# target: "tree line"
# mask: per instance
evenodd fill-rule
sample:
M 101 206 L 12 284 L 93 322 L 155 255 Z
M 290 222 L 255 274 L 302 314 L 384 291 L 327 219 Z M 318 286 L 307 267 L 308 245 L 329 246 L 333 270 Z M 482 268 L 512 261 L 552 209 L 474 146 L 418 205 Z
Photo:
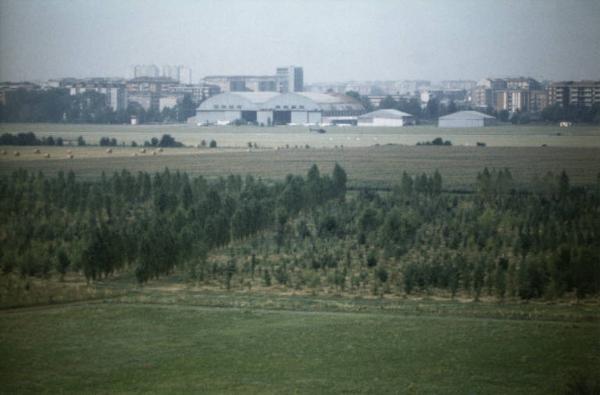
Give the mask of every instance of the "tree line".
M 600 123 L 600 103 L 596 103 L 590 107 L 563 106 L 556 104 L 547 107 L 542 110 L 541 115 L 543 120 L 551 122 L 558 122 L 565 121 L 579 123 L 577 122 L 586 123 L 593 123 L 597 124 Z
M 94 182 L 78 180 L 72 172 L 50 177 L 21 170 L 0 179 L 0 212 L 1 216 L 0 261 L 2 270 L 32 277 L 78 271 L 91 281 L 116 273 L 131 271 L 141 283 L 174 272 L 185 274 L 189 281 L 232 287 L 277 286 L 292 289 L 334 290 L 338 292 L 384 294 L 443 293 L 453 297 L 459 294 L 477 299 L 484 297 L 525 299 L 594 296 L 600 292 L 600 173 L 595 186 L 573 187 L 566 173 L 540 176 L 528 190 L 518 189 L 509 170 L 482 170 L 474 181 L 472 194 L 445 193 L 441 174 L 401 175 L 397 185 L 389 192 L 360 191 L 346 194 L 347 173 L 338 164 L 330 175 L 321 175 L 317 166 L 312 166 L 306 176 L 288 175 L 284 181 L 267 182 L 251 177 L 233 176 L 212 180 L 167 170 L 153 174 L 122 171 Z
M 451 100 L 448 104 L 442 103 L 436 98 L 431 98 L 423 109 L 419 98 L 400 98 L 398 101 L 389 95 L 383 98 L 376 109 L 366 96 L 362 96 L 357 92 L 353 91 L 349 91 L 345 94 L 350 96 L 361 102 L 367 112 L 379 109 L 394 109 L 408 113 L 419 119 L 433 121 L 442 116 L 458 111 L 459 109 L 455 102 Z
M 191 96 L 186 93 L 180 103 L 171 108 L 165 108 L 161 111 L 154 108 L 146 110 L 138 102 L 132 102 L 127 105 L 126 109 L 117 111 L 108 105 L 105 94 L 93 91 L 88 91 L 75 95 L 70 95 L 68 89 L 54 88 L 46 90 L 34 90 L 18 89 L 8 94 L 6 104 L 0 104 L 0 122 L 48 122 L 114 124 L 122 124 L 130 122 L 131 117 L 135 116 L 139 123 L 158 122 L 184 122 L 190 117 L 195 115 L 195 111 L 199 103 L 193 102 Z
M 24 276 L 44 276 L 54 272 L 63 275 L 69 270 L 83 273 L 88 280 L 99 279 L 124 270 L 132 270 L 140 283 L 170 273 L 178 267 L 186 266 L 203 271 L 206 253 L 237 239 L 246 238 L 274 225 L 278 216 L 292 215 L 310 204 L 320 204 L 328 199 L 339 198 L 345 194 L 345 172 L 337 165 L 332 176 L 321 176 L 315 166 L 306 177 L 290 176 L 284 182 L 266 183 L 249 175 L 244 179 L 234 175 L 210 182 L 202 177 L 191 178 L 185 173 L 166 171 L 153 174 L 142 172 L 134 174 L 124 170 L 95 182 L 77 180 L 73 172 L 52 177 L 20 170 L 7 177 L 0 178 L 1 218 L 0 259 L 3 272 L 16 272 Z
M 65 145 L 65 140 L 61 137 L 56 137 L 50 136 L 39 138 L 32 132 L 21 132 L 16 134 L 6 133 L 0 134 L 0 145 L 35 146 L 61 146 Z M 184 145 L 169 134 L 163 134 L 160 138 L 154 137 L 142 144 L 146 147 L 183 147 Z M 118 146 L 120 142 L 115 138 L 111 138 L 104 136 L 99 139 L 98 145 L 103 146 Z M 88 145 L 85 139 L 80 135 L 75 142 L 77 146 L 84 146 Z M 130 145 L 134 147 L 139 145 L 133 140 Z M 216 143 L 213 139 L 211 148 L 216 148 Z M 204 141 L 203 146 L 206 146 L 206 141 Z M 125 146 L 125 141 L 120 144 Z M 66 143 L 69 144 L 72 142 L 68 141 Z
M 8 133 L 3 133 L 0 137 L 0 145 L 34 146 L 46 145 L 49 146 L 64 146 L 64 141 L 62 137 L 56 137 L 50 136 L 39 138 L 32 132 L 22 132 L 14 134 Z
M 600 123 L 600 103 L 596 103 L 589 107 L 554 104 L 543 108 L 541 112 L 535 114 L 525 111 L 517 111 L 511 114 L 508 110 L 503 110 L 497 111 L 490 107 L 483 110 L 487 114 L 496 117 L 502 122 L 510 122 L 514 124 L 525 124 L 535 121 L 542 121 L 556 123 L 563 121 L 567 121 L 577 123 L 591 123 L 596 124 Z M 431 98 L 423 109 L 418 98 L 403 98 L 396 100 L 390 95 L 386 96 L 375 109 L 367 97 L 354 91 L 350 91 L 345 93 L 361 102 L 368 113 L 376 109 L 394 109 L 408 113 L 420 120 L 432 121 L 436 120 L 441 116 L 453 113 L 460 110 L 471 109 L 467 107 L 461 108 L 452 100 L 446 104 L 441 102 L 436 98 Z

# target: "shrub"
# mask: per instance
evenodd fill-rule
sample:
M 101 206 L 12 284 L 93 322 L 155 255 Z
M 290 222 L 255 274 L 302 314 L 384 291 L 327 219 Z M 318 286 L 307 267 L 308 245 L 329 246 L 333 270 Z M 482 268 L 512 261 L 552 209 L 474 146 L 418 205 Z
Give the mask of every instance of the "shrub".
M 270 274 L 268 270 L 264 270 L 263 275 L 263 281 L 265 286 L 271 286 L 271 278 Z
M 171 135 L 167 134 L 163 134 L 158 144 L 159 147 L 182 147 L 184 143 L 178 142 Z
M 431 141 L 422 142 L 418 142 L 416 145 L 418 146 L 425 145 L 446 146 L 450 146 L 452 145 L 451 141 L 447 140 L 444 140 L 440 137 L 438 137 Z
M 279 284 L 283 285 L 287 285 L 289 278 L 287 271 L 284 267 L 278 267 L 275 271 L 274 269 L 274 274 L 275 278 Z
M 380 267 L 375 271 L 376 276 L 381 283 L 385 283 L 387 281 L 388 277 L 388 273 L 384 268 Z
M 367 256 L 367 266 L 370 267 L 374 267 L 377 265 L 378 261 L 376 255 L 374 251 L 369 251 L 368 255 Z

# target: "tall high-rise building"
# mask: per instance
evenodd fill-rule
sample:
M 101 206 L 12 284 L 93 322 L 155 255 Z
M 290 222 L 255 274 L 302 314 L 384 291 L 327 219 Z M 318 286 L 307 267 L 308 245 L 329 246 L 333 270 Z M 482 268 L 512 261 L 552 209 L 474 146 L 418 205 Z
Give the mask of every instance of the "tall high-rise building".
M 506 110 L 510 112 L 523 111 L 539 112 L 546 105 L 547 99 L 543 91 L 539 82 L 532 78 L 520 77 L 515 78 L 498 78 L 494 79 L 488 78 L 481 81 L 471 90 L 471 101 L 474 106 L 483 108 L 487 107 L 500 111 Z
M 202 83 L 219 86 L 221 92 L 241 92 L 245 91 L 262 92 L 279 92 L 283 93 L 292 92 L 301 92 L 304 90 L 303 75 L 303 71 L 302 67 L 289 66 L 276 68 L 276 75 L 219 75 L 207 76 L 202 79 Z M 185 83 L 183 78 L 181 83 Z M 191 70 L 190 72 L 190 80 L 191 78 Z
M 190 68 L 185 66 L 179 65 L 164 65 L 162 68 L 162 76 L 168 78 L 169 78 L 182 84 L 192 84 L 192 72 Z
M 558 104 L 562 106 L 590 107 L 597 103 L 600 103 L 600 81 L 564 81 L 560 82 L 555 82 L 551 83 L 548 89 L 549 103 L 551 105 Z
M 288 92 L 301 92 L 304 90 L 303 75 L 303 67 L 290 66 L 288 67 L 278 67 L 276 70 L 276 75 L 278 82 L 278 90 L 283 93 Z
M 183 66 L 179 66 L 179 77 L 178 81 L 182 84 L 184 84 L 189 85 L 193 83 L 192 80 L 192 71 L 189 67 Z
M 465 80 L 445 80 L 440 82 L 441 87 L 444 89 L 449 90 L 447 89 L 456 90 L 466 90 L 468 91 L 472 89 L 477 85 L 477 81 Z
M 163 65 L 162 68 L 162 76 L 165 77 L 172 79 L 176 81 L 179 81 L 180 76 L 179 71 L 180 66 L 168 65 Z
M 155 65 L 136 65 L 135 67 L 134 65 L 134 70 L 133 74 L 134 78 L 145 77 L 157 78 L 160 74 L 159 68 Z

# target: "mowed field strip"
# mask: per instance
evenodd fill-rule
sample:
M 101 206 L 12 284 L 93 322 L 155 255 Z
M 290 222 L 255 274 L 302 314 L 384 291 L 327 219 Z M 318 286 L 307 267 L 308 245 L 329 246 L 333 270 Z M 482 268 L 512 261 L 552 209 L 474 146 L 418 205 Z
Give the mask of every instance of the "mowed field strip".
M 220 147 L 230 147 L 245 148 L 248 142 L 257 143 L 259 147 L 272 148 L 288 145 L 302 147 L 306 145 L 319 148 L 350 147 L 366 147 L 375 145 L 396 144 L 414 146 L 417 142 L 430 141 L 437 137 L 449 140 L 455 145 L 475 146 L 479 142 L 496 147 L 539 147 L 545 144 L 552 147 L 600 147 L 600 126 L 588 125 L 579 125 L 569 128 L 561 128 L 557 125 L 515 125 L 507 124 L 493 127 L 465 129 L 450 128 L 439 128 L 434 125 L 422 125 L 410 127 L 325 127 L 327 134 L 309 133 L 309 128 L 305 126 L 280 126 L 274 127 L 236 126 L 203 127 L 190 124 L 139 125 L 51 124 L 47 123 L 37 124 L 0 123 L 0 133 L 34 132 L 39 138 L 51 136 L 60 137 L 74 144 L 79 135 L 91 144 L 97 144 L 102 137 L 116 138 L 120 145 L 123 141 L 128 146 L 133 140 L 139 144 L 167 133 L 186 145 L 195 146 L 204 141 L 216 140 Z
M 216 392 L 221 393 L 431 393 L 542 394 L 553 393 L 563 387 L 571 371 L 598 371 L 600 347 L 598 322 L 568 322 L 425 316 L 411 316 L 381 313 L 358 313 L 283 311 L 252 309 L 195 307 L 187 305 L 170 305 L 98 303 L 38 309 L 0 311 L 0 381 L 6 393 L 123 393 L 127 392 L 182 393 Z
M 403 171 L 413 175 L 438 171 L 443 175 L 445 188 L 467 188 L 473 185 L 478 173 L 485 167 L 492 169 L 508 168 L 518 183 L 526 184 L 549 171 L 560 173 L 563 169 L 568 173 L 573 184 L 594 184 L 600 169 L 600 148 L 544 147 L 473 147 L 457 146 L 447 147 L 385 145 L 371 147 L 335 149 L 264 149 L 252 150 L 227 148 L 207 149 L 185 148 L 168 148 L 152 156 L 152 148 L 142 155 L 139 148 L 114 147 L 109 155 L 104 147 L 2 147 L 8 152 L 0 157 L 0 174 L 8 174 L 19 168 L 51 174 L 73 170 L 78 176 L 87 179 L 97 179 L 104 171 L 108 174 L 125 169 L 132 172 L 143 171 L 154 172 L 166 169 L 184 171 L 196 176 L 215 177 L 233 174 L 249 174 L 266 179 L 282 179 L 288 174 L 305 174 L 312 164 L 317 163 L 323 172 L 330 172 L 336 162 L 347 170 L 350 186 L 365 186 L 388 187 L 399 182 Z M 73 151 L 74 159 L 67 159 L 67 150 Z M 41 154 L 33 153 L 36 148 L 41 150 Z M 13 151 L 19 151 L 20 156 L 14 156 Z M 45 158 L 43 153 L 49 153 L 51 158 Z

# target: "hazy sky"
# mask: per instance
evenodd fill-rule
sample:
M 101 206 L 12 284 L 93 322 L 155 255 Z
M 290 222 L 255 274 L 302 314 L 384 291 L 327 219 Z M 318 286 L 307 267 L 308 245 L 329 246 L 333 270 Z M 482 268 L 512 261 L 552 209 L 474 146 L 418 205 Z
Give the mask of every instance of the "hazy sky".
M 117 76 L 129 77 L 134 64 L 183 64 L 192 68 L 194 80 L 213 74 L 273 74 L 277 66 L 294 64 L 304 66 L 305 82 L 355 80 L 418 79 L 478 79 L 489 76 L 530 76 L 547 79 L 600 79 L 600 0 L 420 0 L 342 1 L 312 0 L 296 1 L 274 0 L 163 1 L 111 0 L 0 0 L 0 80 L 28 80 L 66 77 Z

